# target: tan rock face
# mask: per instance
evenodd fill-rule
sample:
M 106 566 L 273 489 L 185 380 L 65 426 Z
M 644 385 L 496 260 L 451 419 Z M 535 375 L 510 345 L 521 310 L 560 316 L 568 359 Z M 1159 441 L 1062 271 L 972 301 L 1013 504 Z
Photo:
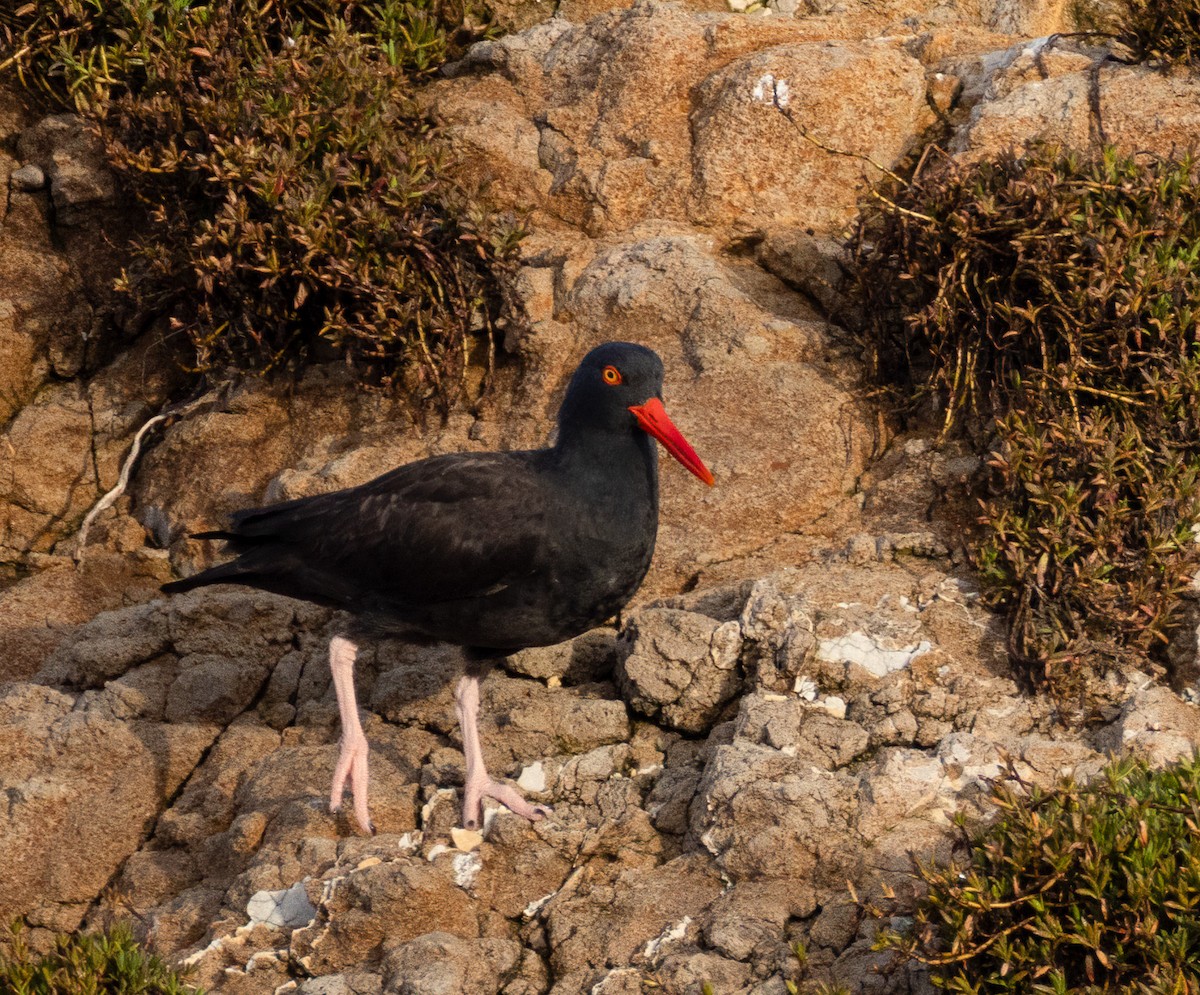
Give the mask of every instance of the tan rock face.
M 36 339 L 30 331 L 20 326 L 16 309 L 10 300 L 0 301 L 0 421 L 6 421 L 30 399 L 44 372 L 38 370 Z
M 692 218 L 699 223 L 721 227 L 774 229 L 794 227 L 835 233 L 855 213 L 857 199 L 904 155 L 927 121 L 924 69 L 895 41 L 874 42 L 826 42 L 781 46 L 745 56 L 707 78 L 696 88 L 692 125 Z M 846 154 L 830 156 L 829 148 Z
M 467 65 L 498 68 L 505 83 L 491 75 L 439 89 L 439 110 L 448 117 L 456 141 L 486 163 L 515 202 L 539 208 L 594 235 L 624 231 L 648 218 L 691 220 L 707 226 L 839 226 L 850 216 L 858 192 L 874 169 L 853 159 L 834 161 L 802 137 L 801 129 L 814 129 L 814 138 L 852 154 L 867 155 L 888 168 L 926 124 L 923 71 L 897 43 L 828 42 L 840 34 L 827 26 L 787 19 L 699 13 L 679 5 L 643 2 L 576 27 L 553 21 L 525 35 L 476 47 Z M 767 75 L 780 82 L 789 119 L 759 84 Z
M 39 558 L 36 571 L 0 591 L 0 615 L 5 620 L 0 629 L 0 682 L 25 679 L 37 672 L 63 638 L 66 628 L 89 621 L 99 611 L 109 610 L 156 596 L 158 587 L 170 577 L 170 568 L 164 552 L 143 547 L 144 533 L 130 518 L 123 519 L 137 536 L 135 548 L 122 544 L 117 551 L 93 550 L 80 566 L 68 557 Z
M 1027 0 L 985 0 L 980 4 L 986 25 L 995 31 L 1025 36 L 1042 36 L 1072 30 L 1073 24 L 1066 0 L 1038 0 L 1034 2 Z
M 6 844 L 0 869 L 0 907 L 7 918 L 22 914 L 32 926 L 61 931 L 78 928 L 86 911 L 125 859 L 142 844 L 161 808 L 190 773 L 218 730 L 200 721 L 170 726 L 145 718 L 154 708 L 155 688 L 128 687 L 77 699 L 39 685 L 8 685 L 0 697 L 0 767 L 8 802 L 2 820 Z
M 48 387 L 34 404 L 24 407 L 5 432 L 5 445 L 0 451 L 0 490 L 6 505 L 0 540 L 10 558 L 34 550 L 45 551 L 53 540 L 48 530 L 64 518 L 80 518 L 99 493 L 92 448 L 91 412 L 85 392 L 76 383 Z
M 87 382 L 79 379 L 45 385 L 0 432 L 0 556 L 10 562 L 20 562 L 30 554 L 52 552 L 56 543 L 71 535 L 99 496 L 115 485 L 134 434 L 163 402 L 178 378 L 178 371 L 169 367 L 146 374 L 147 355 L 155 351 L 153 344 L 143 340 Z M 162 367 L 162 359 L 148 359 L 156 367 Z

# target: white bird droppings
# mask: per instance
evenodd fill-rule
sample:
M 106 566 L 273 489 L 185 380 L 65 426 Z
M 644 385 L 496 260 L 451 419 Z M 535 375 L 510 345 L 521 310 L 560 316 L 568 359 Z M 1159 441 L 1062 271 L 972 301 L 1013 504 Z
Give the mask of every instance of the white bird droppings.
M 784 110 L 790 104 L 790 85 L 786 79 L 777 79 L 772 73 L 765 73 L 757 81 L 752 91 L 752 99 L 757 102 L 768 104 Z
M 476 851 L 468 853 L 460 853 L 454 857 L 452 862 L 455 883 L 465 890 L 469 890 L 473 885 L 478 874 L 482 867 L 482 859 Z
M 648 942 L 644 949 L 644 955 L 647 960 L 653 960 L 662 946 L 672 941 L 682 939 L 685 935 L 688 927 L 692 921 L 690 916 L 684 916 L 680 922 L 673 926 L 668 927 L 656 938 Z
M 915 659 L 931 649 L 931 642 L 923 641 L 914 646 L 898 650 L 889 650 L 882 647 L 870 636 L 861 632 L 855 632 L 833 639 L 821 640 L 818 650 L 818 658 L 831 662 L 856 664 L 875 677 L 882 677 L 889 673 L 905 668 Z

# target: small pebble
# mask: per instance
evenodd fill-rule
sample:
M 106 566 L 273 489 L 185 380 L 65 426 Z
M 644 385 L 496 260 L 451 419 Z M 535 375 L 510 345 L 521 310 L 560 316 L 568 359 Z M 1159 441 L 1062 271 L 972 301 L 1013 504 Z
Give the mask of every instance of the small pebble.
M 465 852 L 469 852 L 474 850 L 479 847 L 483 840 L 483 836 L 478 832 L 455 827 L 451 829 L 450 833 L 453 844 L 459 850 Z
M 543 792 L 546 787 L 545 771 L 542 763 L 538 761 L 524 768 L 517 781 L 518 787 L 524 791 L 531 792 Z
M 835 696 L 829 696 L 819 703 L 823 709 L 835 718 L 840 719 L 844 719 L 846 715 L 847 709 L 846 703 L 841 697 Z

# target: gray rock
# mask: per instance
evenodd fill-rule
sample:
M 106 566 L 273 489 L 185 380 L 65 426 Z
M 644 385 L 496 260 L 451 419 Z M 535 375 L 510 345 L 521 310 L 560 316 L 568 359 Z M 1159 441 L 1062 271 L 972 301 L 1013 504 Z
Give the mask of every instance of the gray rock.
M 251 658 L 233 658 L 210 654 L 193 654 L 179 660 L 179 677 L 171 684 L 164 717 L 170 722 L 211 721 L 224 725 L 243 712 L 255 698 L 269 675 L 266 665 Z
M 47 661 L 37 678 L 45 683 L 95 686 L 122 674 L 138 664 L 146 662 L 167 651 L 170 647 L 166 602 L 157 601 L 147 604 L 98 614 L 90 621 L 74 630 Z
M 813 914 L 817 907 L 817 893 L 811 884 L 797 877 L 776 880 L 741 882 L 726 891 L 713 904 L 706 918 L 704 937 L 711 948 L 732 959 L 745 962 L 764 962 L 787 950 L 785 927 L 789 919 L 803 919 Z
M 567 685 L 574 685 L 611 679 L 616 659 L 616 636 L 611 628 L 598 628 L 557 646 L 528 648 L 510 656 L 503 662 L 506 670 L 542 680 Z
M 303 885 L 298 883 L 287 889 L 269 891 L 263 890 L 255 893 L 247 904 L 246 910 L 251 926 L 260 923 L 285 928 L 295 928 L 305 926 L 312 922 L 316 915 L 316 910 L 309 900 Z
M 10 176 L 10 183 L 13 189 L 23 192 L 31 192 L 43 189 L 46 184 L 46 177 L 44 172 L 37 164 L 29 163 L 12 172 Z
M 315 973 L 335 973 L 342 965 L 358 963 L 384 944 L 397 954 L 393 966 L 385 969 L 385 975 L 398 983 L 411 961 L 412 951 L 404 951 L 409 942 L 431 934 L 460 938 L 457 942 L 470 941 L 478 936 L 478 913 L 473 900 L 453 881 L 453 868 L 432 865 L 420 857 L 403 857 L 345 871 L 327 884 L 313 925 L 293 931 L 290 950 L 305 970 Z M 413 949 L 424 951 L 426 958 L 433 948 L 426 942 Z
M 809 941 L 815 946 L 840 951 L 845 949 L 854 939 L 862 913 L 857 904 L 846 895 L 823 904 L 819 913 L 813 921 L 809 931 Z
M 46 117 L 20 135 L 16 148 L 23 159 L 37 163 L 44 171 L 49 183 L 58 224 L 73 225 L 81 222 L 90 208 L 112 201 L 116 195 L 116 187 L 101 138 L 82 118 L 73 114 L 59 114 Z
M 1151 686 L 1137 691 L 1123 702 L 1118 719 L 1094 736 L 1097 749 L 1119 753 L 1134 751 L 1146 757 L 1155 765 L 1165 764 L 1191 755 L 1200 741 L 1200 706 L 1182 699 L 1167 687 Z
M 326 975 L 304 980 L 296 990 L 299 995 L 377 995 L 382 989 L 382 978 L 377 974 L 370 972 L 349 972 L 344 974 Z
M 741 990 L 751 977 L 750 965 L 709 952 L 696 952 L 669 956 L 664 959 L 656 973 L 664 980 L 667 990 L 683 992 L 690 991 L 703 991 L 705 985 L 710 986 L 708 990 L 723 992 L 735 992 Z
M 733 698 L 742 682 L 739 666 L 741 643 L 740 625 L 735 622 L 719 623 L 705 616 L 666 608 L 648 608 L 634 614 L 628 619 L 621 641 L 617 674 L 621 689 L 634 710 L 671 728 L 693 733 L 706 730 L 718 719 L 724 706 Z
M 1091 86 L 1093 58 L 1073 54 L 1051 59 L 1024 42 L 1015 58 L 1004 52 L 1005 67 L 989 79 L 982 92 L 983 98 L 951 141 L 951 149 L 961 161 L 992 158 L 1002 149 L 1036 140 L 1069 147 L 1087 148 L 1094 96 Z M 1104 112 L 1104 129 L 1108 141 L 1127 154 L 1142 151 L 1168 156 L 1191 143 L 1200 119 L 1200 83 L 1190 74 L 1163 74 L 1148 66 L 1138 66 L 1103 75 L 1098 83 Z M 1049 64 L 1059 70 L 1047 79 L 1041 67 Z
M 869 738 L 867 731 L 856 723 L 833 715 L 819 702 L 810 702 L 792 696 L 779 701 L 780 696 L 755 694 L 745 696 L 741 702 L 734 732 L 738 740 L 773 748 L 829 771 L 847 765 L 867 749 Z
M 665 954 L 672 942 L 698 934 L 697 921 L 705 909 L 723 891 L 719 873 L 705 853 L 690 853 L 656 867 L 640 869 L 629 868 L 582 883 L 570 894 L 558 895 L 547 904 L 545 917 L 551 965 L 559 976 L 584 968 L 603 969 L 611 964 L 629 964 L 638 955 L 651 960 L 659 950 Z
M 701 778 L 701 770 L 691 767 L 666 769 L 656 780 L 645 804 L 655 827 L 660 832 L 682 836 L 688 829 L 689 810 Z
M 840 879 L 854 866 L 862 843 L 856 831 L 858 779 L 842 772 L 827 772 L 772 748 L 739 741 L 717 748 L 708 762 L 692 812 L 692 832 L 717 859 L 725 873 L 735 881 L 793 877 L 824 883 Z
M 768 577 L 755 582 L 748 594 L 740 616 L 741 631 L 746 643 L 743 652 L 744 662 L 755 669 L 755 681 L 758 686 L 779 691 L 792 689 L 795 679 L 803 673 L 816 644 L 813 613 L 814 607 L 802 593 L 787 592 L 780 584 L 786 577 Z
M 844 313 L 849 304 L 845 295 L 846 275 L 842 265 L 845 253 L 842 243 L 835 239 L 815 237 L 801 228 L 789 229 L 773 229 L 756 249 L 756 257 L 763 266 L 782 280 L 818 302 L 826 313 L 835 314 Z

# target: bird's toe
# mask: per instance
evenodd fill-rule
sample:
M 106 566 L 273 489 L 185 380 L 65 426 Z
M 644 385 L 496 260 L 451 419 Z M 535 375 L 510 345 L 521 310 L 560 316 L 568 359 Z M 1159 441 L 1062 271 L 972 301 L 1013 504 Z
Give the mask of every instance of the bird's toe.
M 482 826 L 482 807 L 481 803 L 477 803 L 477 813 L 471 814 L 466 811 L 467 806 L 464 804 L 464 812 L 462 821 L 464 829 L 472 831 L 479 831 Z
M 514 813 L 530 821 L 537 821 L 549 814 L 551 810 L 547 807 L 542 805 L 535 805 L 526 800 L 517 790 L 510 785 L 489 781 L 483 792 L 484 796 L 493 798 Z
M 375 828 L 369 815 L 368 800 L 369 773 L 368 764 L 369 747 L 364 737 L 345 737 L 341 745 L 331 788 L 329 810 L 333 815 L 342 811 L 344 790 L 348 782 L 353 798 L 353 811 L 355 820 L 363 831 L 375 835 Z

